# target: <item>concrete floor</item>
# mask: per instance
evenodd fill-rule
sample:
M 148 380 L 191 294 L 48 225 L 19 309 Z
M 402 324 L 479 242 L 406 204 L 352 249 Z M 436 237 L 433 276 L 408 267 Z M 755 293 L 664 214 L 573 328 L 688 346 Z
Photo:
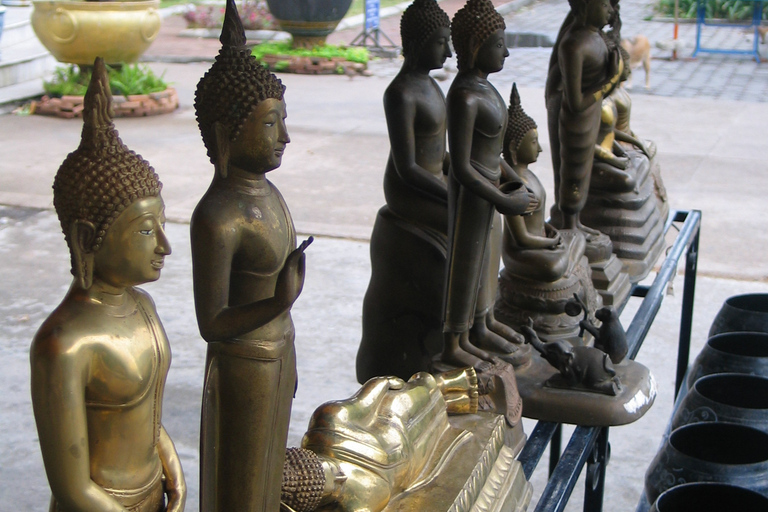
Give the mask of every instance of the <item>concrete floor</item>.
M 306 288 L 294 308 L 300 386 L 294 406 L 289 445 L 298 444 L 312 410 L 323 401 L 350 396 L 357 388 L 353 364 L 360 335 L 360 309 L 370 271 L 367 242 L 377 209 L 383 204 L 381 180 L 389 146 L 380 97 L 399 64 L 383 62 L 374 65 L 374 76 L 369 78 L 280 76 L 287 86 L 288 126 L 292 138 L 281 167 L 270 176 L 283 193 L 301 233 L 320 235 L 308 251 Z M 50 211 L 52 178 L 64 157 L 78 145 L 81 122 L 39 117 L 1 116 L 0 205 L 0 255 L 5 276 L 0 291 L 0 353 L 2 357 L 0 416 L 0 510 L 45 510 L 49 495 L 29 401 L 28 346 L 38 326 L 60 300 L 69 285 L 69 257 L 55 215 Z M 702 347 L 710 322 L 726 297 L 739 293 L 768 291 L 768 232 L 765 228 L 768 140 L 765 136 L 766 104 L 706 99 L 682 99 L 638 94 L 634 99 L 633 129 L 642 136 L 657 141 L 663 176 L 674 208 L 703 210 L 703 228 L 694 318 L 693 355 Z M 154 298 L 175 352 L 165 398 L 164 422 L 181 455 L 190 491 L 187 510 L 197 511 L 199 409 L 205 346 L 198 334 L 193 312 L 187 220 L 213 173 L 202 146 L 191 106 L 194 86 L 209 64 L 155 64 L 179 90 L 183 106 L 174 114 L 148 119 L 125 119 L 115 122 L 125 143 L 153 163 L 163 181 L 173 255 L 168 258 L 161 280 L 146 287 Z M 682 277 L 676 278 L 676 295 L 668 296 L 637 360 L 651 367 L 659 384 L 659 398 L 649 413 L 636 424 L 611 430 L 612 455 L 606 487 L 606 511 L 633 510 L 641 493 L 644 471 L 654 454 L 671 411 Z M 542 87 L 521 88 L 524 109 L 538 122 L 542 143 L 547 141 Z M 535 168 L 552 198 L 551 166 L 546 148 Z M 514 73 L 503 73 L 491 78 L 503 96 L 508 96 Z M 545 484 L 541 470 L 532 481 L 538 493 Z M 579 486 L 568 510 L 580 510 Z M 630 304 L 622 320 L 627 325 L 634 306 Z M 440 84 L 447 89 L 451 76 Z

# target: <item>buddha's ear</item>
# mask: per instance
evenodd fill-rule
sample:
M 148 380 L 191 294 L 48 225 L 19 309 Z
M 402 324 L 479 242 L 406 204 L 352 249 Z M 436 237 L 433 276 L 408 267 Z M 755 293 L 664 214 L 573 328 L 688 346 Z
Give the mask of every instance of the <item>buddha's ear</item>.
M 95 253 L 92 249 L 93 242 L 96 232 L 95 226 L 90 222 L 83 220 L 78 220 L 72 223 L 70 234 L 72 257 L 73 255 L 73 273 L 78 284 L 84 289 L 88 289 L 91 287 L 93 280 Z
M 475 64 L 479 50 L 483 42 L 478 40 L 477 34 L 471 34 L 469 39 L 468 48 L 474 49 L 469 57 L 467 64 L 467 69 L 473 69 L 475 66 Z
M 516 166 L 518 163 L 517 152 L 517 148 L 514 148 L 510 147 L 508 153 L 507 151 L 508 157 L 508 158 L 510 162 L 512 167 Z
M 223 178 L 227 178 L 228 168 L 230 143 L 228 130 L 226 128 L 221 122 L 215 122 L 213 126 L 216 143 L 216 157 L 215 168 L 220 177 Z

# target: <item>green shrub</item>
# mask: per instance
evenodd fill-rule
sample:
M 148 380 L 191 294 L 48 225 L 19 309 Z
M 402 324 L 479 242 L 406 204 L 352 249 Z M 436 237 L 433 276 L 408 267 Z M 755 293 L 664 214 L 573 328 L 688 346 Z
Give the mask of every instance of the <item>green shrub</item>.
M 315 47 L 311 49 L 297 48 L 293 48 L 290 42 L 267 42 L 255 46 L 252 51 L 257 60 L 262 61 L 265 55 L 284 55 L 302 57 L 332 58 L 341 57 L 348 61 L 365 64 L 369 61 L 368 49 L 361 47 L 348 48 L 331 45 L 326 45 Z
M 724 19 L 731 21 L 743 21 L 751 19 L 754 7 L 754 2 L 738 0 L 708 0 L 705 7 L 707 18 Z M 696 19 L 696 14 L 697 4 L 696 0 L 679 0 L 679 17 L 686 19 Z M 658 0 L 655 6 L 655 11 L 664 16 L 674 17 L 674 0 Z M 762 19 L 768 19 L 768 5 L 764 5 L 762 13 Z
M 107 66 L 111 90 L 113 95 L 139 95 L 162 91 L 168 88 L 168 84 L 163 79 L 164 73 L 159 77 L 152 72 L 148 67 L 134 64 L 115 67 Z M 91 72 L 89 68 L 82 69 L 75 65 L 70 65 L 63 67 L 59 67 L 55 70 L 53 80 L 44 82 L 44 91 L 52 97 L 71 96 L 84 96 L 91 78 Z

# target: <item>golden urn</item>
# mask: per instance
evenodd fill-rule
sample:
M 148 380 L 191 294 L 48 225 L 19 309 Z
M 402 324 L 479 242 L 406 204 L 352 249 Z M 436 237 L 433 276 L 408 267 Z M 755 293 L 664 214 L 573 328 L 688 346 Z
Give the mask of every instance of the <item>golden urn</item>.
M 135 62 L 148 48 L 157 36 L 161 25 L 161 19 L 158 9 L 160 0 L 146 0 L 121 2 L 67 1 L 39 1 L 35 0 L 31 20 L 34 31 L 41 42 L 58 61 L 83 65 L 91 65 L 97 56 L 102 57 L 106 63 L 111 64 Z

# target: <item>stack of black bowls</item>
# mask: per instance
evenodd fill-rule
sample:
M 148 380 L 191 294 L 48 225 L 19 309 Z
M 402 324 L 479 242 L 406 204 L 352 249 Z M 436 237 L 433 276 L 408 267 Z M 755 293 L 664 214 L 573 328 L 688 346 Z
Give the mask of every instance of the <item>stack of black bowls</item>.
M 726 301 L 712 324 L 707 343 L 690 368 L 670 424 L 670 432 L 646 473 L 645 492 L 648 503 L 653 503 L 652 512 L 755 511 L 768 512 L 768 293 L 733 296 Z

